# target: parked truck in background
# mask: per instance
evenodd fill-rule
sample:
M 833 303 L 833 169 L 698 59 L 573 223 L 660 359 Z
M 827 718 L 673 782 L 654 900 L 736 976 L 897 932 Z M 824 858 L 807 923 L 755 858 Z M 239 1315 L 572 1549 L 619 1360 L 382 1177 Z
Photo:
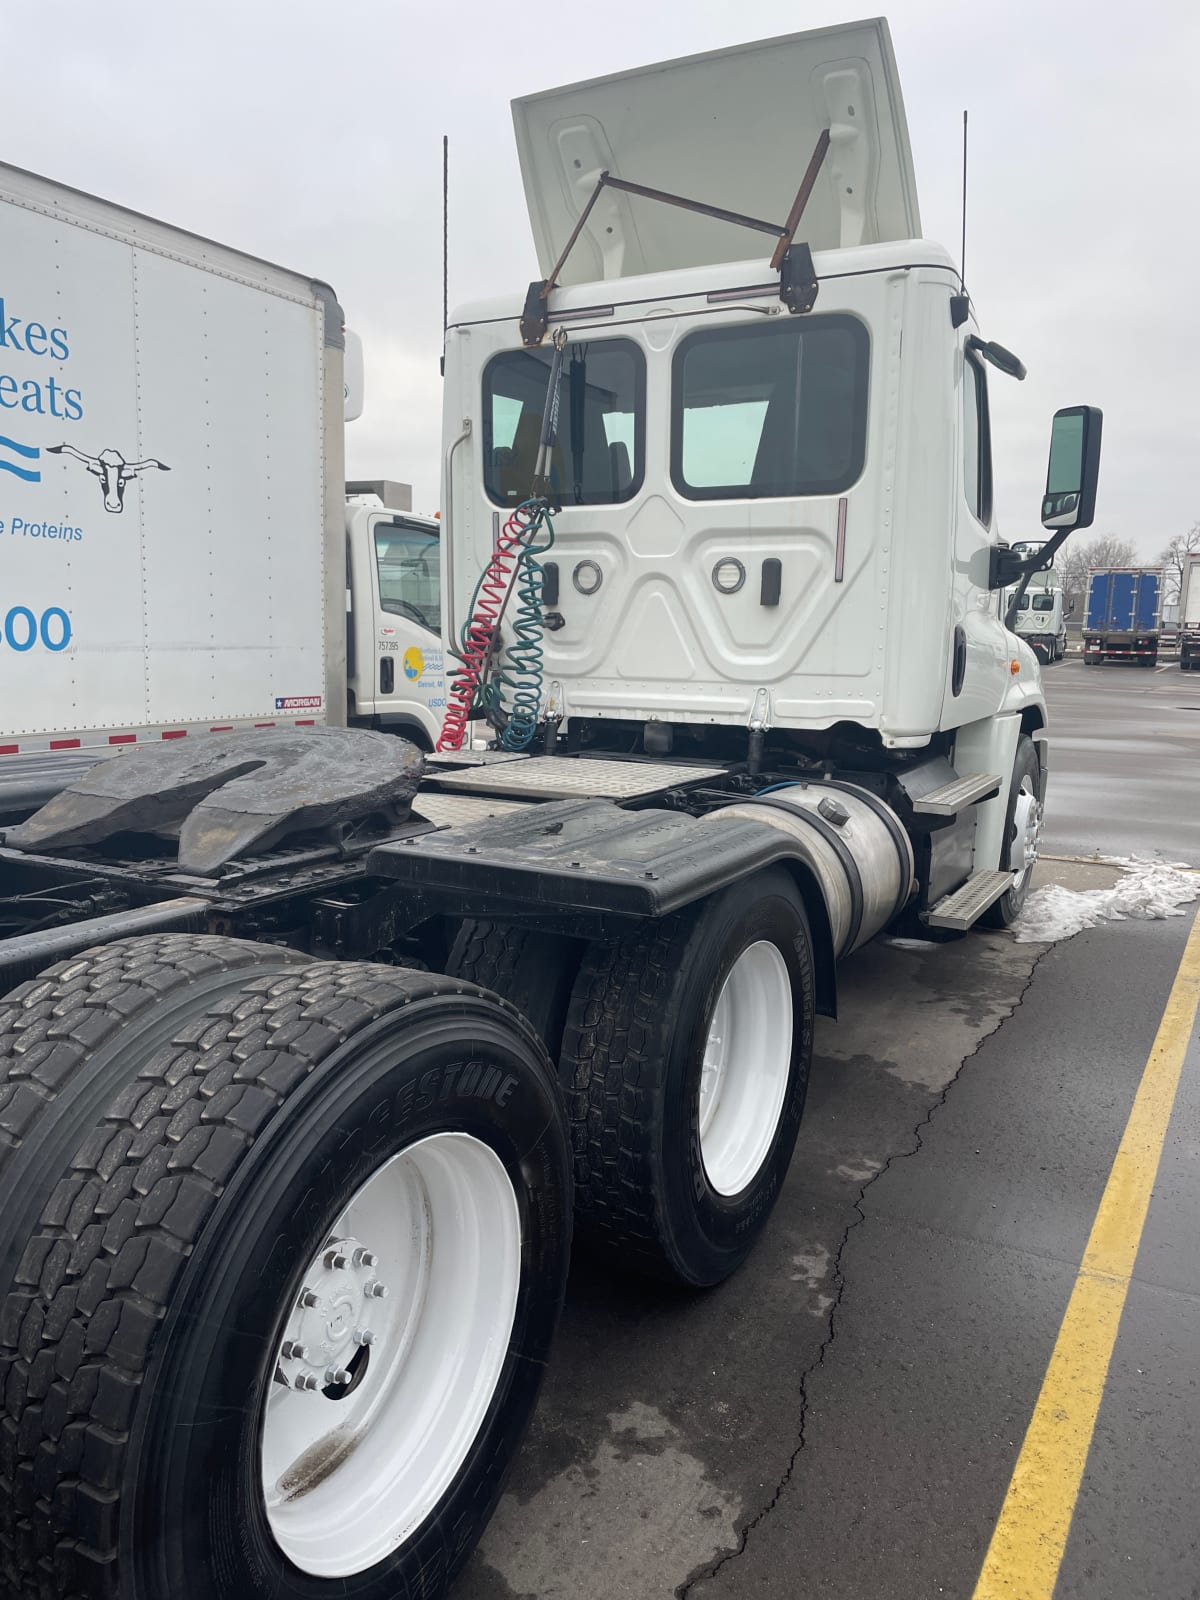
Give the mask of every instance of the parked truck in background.
M 1020 591 L 1012 591 L 1006 600 L 1015 599 L 1016 603 L 1012 625 L 1015 632 L 1029 644 L 1042 664 L 1051 664 L 1065 657 L 1067 641 L 1067 616 L 1073 612 L 1075 602 L 1066 598 L 1055 569 L 1051 568 L 1033 573 Z M 1014 553 L 1022 557 L 1040 555 L 1045 540 L 1015 542 L 1011 547 Z
M 1067 641 L 1067 616 L 1072 608 L 1072 602 L 1067 601 L 1061 588 L 1056 585 L 1051 587 L 1037 588 L 1032 587 L 1018 599 L 1018 607 L 1014 631 L 1029 644 L 1042 664 L 1049 664 L 1059 661 L 1065 656 Z
M 1089 571 L 1084 610 L 1083 641 L 1085 665 L 1095 665 L 1108 661 L 1129 660 L 1139 665 L 1152 667 L 1157 663 L 1163 586 L 1161 569 L 1156 566 L 1094 569 Z
M 1037 856 L 1050 753 L 1036 656 L 1005 624 L 998 601 L 1094 515 L 1101 417 L 1085 405 L 1055 415 L 1038 556 L 1001 547 L 993 516 L 988 384 L 1025 375 L 1017 357 L 982 335 L 951 254 L 922 238 L 906 122 L 886 23 L 870 21 L 717 52 L 529 97 L 513 108 L 540 277 L 451 316 L 445 358 L 442 598 L 458 669 L 435 755 L 373 729 L 268 726 L 142 746 L 95 766 L 2 834 L 0 885 L 0 1580 L 15 1600 L 267 1600 L 443 1596 L 487 1522 L 539 1391 L 575 1232 L 615 1265 L 695 1290 L 727 1279 L 753 1247 L 783 1186 L 804 1108 L 816 1015 L 836 1013 L 837 961 L 889 927 L 937 941 L 1019 916 Z M 20 690 L 55 729 L 80 721 L 80 649 L 119 709 L 97 726 L 155 725 L 168 684 L 207 717 L 226 648 L 292 713 L 303 696 L 331 723 L 344 688 L 340 313 L 329 291 L 287 273 L 251 294 L 246 264 L 223 261 L 204 306 L 146 343 L 133 384 L 117 315 L 105 358 L 71 381 L 91 442 L 139 468 L 125 492 L 138 529 L 107 592 L 115 665 L 82 626 L 58 649 L 79 596 L 49 560 L 24 572 L 51 693 L 17 651 Z M 176 256 L 199 253 L 173 233 L 109 241 L 104 223 L 65 254 L 54 328 L 105 327 L 91 305 L 166 302 Z M 207 444 L 241 472 L 246 518 L 227 580 L 205 543 L 216 524 L 196 515 L 173 570 L 158 502 L 178 472 L 208 492 Z M 245 417 L 241 451 L 205 408 L 175 409 L 179 372 Z M 228 390 L 206 365 L 205 335 L 249 362 Z M 289 363 L 278 416 L 255 399 Z M 285 605 L 287 568 L 304 548 L 303 592 Z M 224 722 L 253 723 L 260 704 L 249 687 Z M 71 550 L 105 550 L 104 510 Z M 155 604 L 173 583 L 192 610 Z M 276 315 L 297 337 L 264 342 Z M 289 411 L 292 388 L 321 402 Z
M 344 485 L 344 418 L 361 404 L 342 384 L 343 313 L 325 285 L 16 169 L 0 166 L 0 295 L 4 310 L 0 373 L 0 806 L 44 769 L 63 770 L 139 744 L 263 726 L 354 723 L 404 732 L 431 749 L 445 703 L 440 631 L 438 522 L 413 516 L 406 485 Z
M 1185 671 L 1200 670 L 1200 552 L 1191 552 L 1184 557 L 1179 598 L 1178 641 L 1180 668 Z

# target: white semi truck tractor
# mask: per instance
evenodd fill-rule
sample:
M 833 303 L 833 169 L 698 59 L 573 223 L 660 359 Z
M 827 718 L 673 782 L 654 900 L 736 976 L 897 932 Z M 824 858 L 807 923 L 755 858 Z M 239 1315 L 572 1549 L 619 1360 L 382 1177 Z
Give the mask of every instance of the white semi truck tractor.
M 734 1273 L 763 1228 L 785 1180 L 804 1106 L 816 1015 L 835 1013 L 837 960 L 889 928 L 941 939 L 1018 915 L 1036 858 L 1048 764 L 1046 712 L 1035 655 L 1003 622 L 1001 600 L 1093 516 L 1101 418 L 1080 405 L 1056 415 L 1042 519 L 1052 537 L 1035 558 L 1000 546 L 992 497 L 988 385 L 1022 376 L 1017 359 L 984 337 L 950 256 L 922 237 L 905 120 L 886 24 L 871 21 L 669 63 L 517 102 L 516 129 L 539 266 L 532 286 L 456 312 L 446 342 L 442 552 L 447 647 L 458 659 L 435 754 L 367 728 L 255 728 L 146 747 L 98 764 L 3 832 L 0 874 L 0 1572 L 13 1597 L 232 1600 L 443 1596 L 493 1509 L 534 1402 L 561 1302 L 573 1230 L 621 1266 L 696 1289 Z M 339 340 L 315 325 L 311 354 L 340 405 Z M 143 413 L 131 450 L 172 462 Z M 342 595 L 341 545 L 326 575 L 330 615 Z M 179 348 L 175 370 L 196 379 L 199 351 Z
M 1064 658 L 1067 646 L 1067 617 L 1074 611 L 1074 601 L 1066 596 L 1053 567 L 1035 572 L 1027 582 L 1014 589 L 1007 598 L 1013 609 L 1011 617 L 1005 616 L 1010 626 L 1034 651 L 1041 665 L 1052 664 Z M 1012 545 L 1012 551 L 1018 556 L 1029 557 L 1040 553 L 1043 541 L 1023 541 Z

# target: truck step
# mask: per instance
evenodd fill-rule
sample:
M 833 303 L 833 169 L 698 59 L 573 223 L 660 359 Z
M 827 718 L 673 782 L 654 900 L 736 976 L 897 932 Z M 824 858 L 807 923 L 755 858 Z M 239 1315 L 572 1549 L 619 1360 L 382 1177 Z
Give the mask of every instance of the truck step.
M 968 806 L 993 797 L 998 794 L 1002 781 L 1000 777 L 992 775 L 971 774 L 960 777 L 930 792 L 913 802 L 913 810 L 915 814 L 948 817 L 955 816 Z
M 1013 886 L 1014 876 L 1011 871 L 985 870 L 973 873 L 959 889 L 944 897 L 924 919 L 929 927 L 963 931 L 971 927 L 986 910 L 1002 897 L 1005 892 Z

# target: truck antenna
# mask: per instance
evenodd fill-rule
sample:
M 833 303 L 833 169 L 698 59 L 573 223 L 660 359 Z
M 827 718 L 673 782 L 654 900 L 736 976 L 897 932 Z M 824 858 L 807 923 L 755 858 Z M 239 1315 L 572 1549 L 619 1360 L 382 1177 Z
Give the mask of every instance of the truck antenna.
M 441 373 L 444 378 L 445 368 L 446 340 L 448 325 L 448 184 L 449 178 L 448 135 L 443 135 L 443 334 L 443 345 L 441 359 Z
M 965 257 L 967 232 L 968 122 L 968 112 L 964 108 L 963 115 L 962 191 L 961 216 L 960 288 L 965 296 Z

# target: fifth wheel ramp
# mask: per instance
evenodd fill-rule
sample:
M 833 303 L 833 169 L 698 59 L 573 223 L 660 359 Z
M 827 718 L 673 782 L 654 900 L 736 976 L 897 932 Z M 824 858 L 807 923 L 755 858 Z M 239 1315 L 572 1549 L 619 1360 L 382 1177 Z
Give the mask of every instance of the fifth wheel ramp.
M 207 736 L 193 743 L 143 747 L 115 760 L 104 761 L 75 780 L 24 823 L 5 831 L 4 844 L 22 851 L 37 852 L 97 843 L 123 832 L 167 833 L 179 828 L 178 862 L 183 872 L 213 877 L 228 860 L 253 848 L 264 849 L 288 833 L 346 823 L 380 812 L 392 818 L 406 816 L 423 770 L 423 756 L 414 746 L 395 736 L 348 729 L 317 727 L 308 730 L 279 728 Z

